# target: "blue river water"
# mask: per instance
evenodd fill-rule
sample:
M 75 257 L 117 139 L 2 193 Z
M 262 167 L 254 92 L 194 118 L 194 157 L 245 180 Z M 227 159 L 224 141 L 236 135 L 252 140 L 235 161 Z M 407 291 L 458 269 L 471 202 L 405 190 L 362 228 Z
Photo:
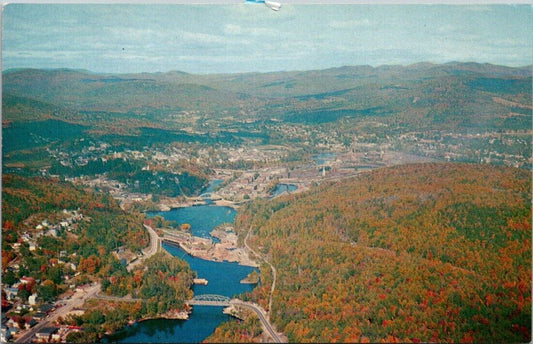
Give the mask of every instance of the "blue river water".
M 174 210 L 159 212 L 153 212 L 149 214 L 153 216 L 157 215 L 161 216 L 166 220 L 171 220 L 175 221 L 179 224 L 187 223 L 191 225 L 191 231 L 193 235 L 205 238 L 211 238 L 210 233 L 214 227 L 222 223 L 233 223 L 235 215 L 235 210 L 229 207 L 224 207 L 205 205 L 197 206 L 173 209 Z
M 220 185 L 223 181 L 222 179 L 214 179 L 216 180 L 211 180 L 206 188 L 201 191 L 201 193 L 209 193 L 214 192 L 216 187 Z
M 196 343 L 200 342 L 210 335 L 218 325 L 225 321 L 229 321 L 231 317 L 222 313 L 222 307 L 195 306 L 188 320 L 176 320 L 158 319 L 148 320 L 128 326 L 123 330 L 107 338 L 110 342 L 127 343 Z
M 284 192 L 291 192 L 297 190 L 297 186 L 292 184 L 276 184 L 275 188 L 274 188 L 270 194 L 270 198 L 272 198 L 281 194 Z
M 195 343 L 202 341 L 213 332 L 218 325 L 225 321 L 233 321 L 231 317 L 222 313 L 222 307 L 202 306 L 195 306 L 188 320 L 177 320 L 157 319 L 140 322 L 127 327 L 122 331 L 108 338 L 110 341 L 124 343 L 174 343 L 178 342 Z M 240 283 L 254 268 L 226 262 L 212 262 L 190 256 L 179 248 L 171 245 L 163 244 L 163 248 L 173 255 L 186 261 L 197 274 L 199 278 L 204 278 L 208 280 L 208 285 L 193 285 L 193 291 L 195 295 L 208 294 L 216 294 L 231 297 L 252 290 L 255 285 Z M 168 220 L 174 220 L 180 224 L 190 223 L 192 235 L 210 238 L 209 232 L 216 226 L 224 222 L 233 223 L 235 212 L 232 208 L 204 205 L 193 207 L 179 208 L 164 212 L 150 213 L 151 216 L 159 215 Z

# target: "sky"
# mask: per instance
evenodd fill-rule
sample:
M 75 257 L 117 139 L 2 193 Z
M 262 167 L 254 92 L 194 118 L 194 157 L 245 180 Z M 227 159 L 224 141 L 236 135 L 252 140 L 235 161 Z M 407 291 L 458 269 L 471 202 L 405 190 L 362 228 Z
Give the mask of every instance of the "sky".
M 427 5 L 423 4 L 383 5 L 341 4 L 331 5 L 286 3 L 279 12 L 273 11 L 261 4 L 153 4 L 149 5 L 129 4 L 37 4 L 17 3 L 4 5 L 2 15 L 2 70 L 17 68 L 71 68 L 103 73 L 126 73 L 180 71 L 203 74 L 210 73 L 262 72 L 323 69 L 348 65 L 373 65 L 397 64 L 406 65 L 421 62 L 444 63 L 453 61 L 489 63 L 510 66 L 523 66 L 532 64 L 532 7 L 528 4 Z

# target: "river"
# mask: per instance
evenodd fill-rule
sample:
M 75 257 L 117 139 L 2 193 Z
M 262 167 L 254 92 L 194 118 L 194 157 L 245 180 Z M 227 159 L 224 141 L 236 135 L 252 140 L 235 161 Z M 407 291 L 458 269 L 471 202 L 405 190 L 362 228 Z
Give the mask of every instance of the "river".
M 285 192 L 287 192 L 289 193 L 293 191 L 297 190 L 298 187 L 296 185 L 292 184 L 276 184 L 275 188 L 271 191 L 269 198 L 272 198 L 277 196 Z
M 225 321 L 233 321 L 231 317 L 222 313 L 222 307 L 200 306 L 194 306 L 193 311 L 188 320 L 175 320 L 159 319 L 149 320 L 134 324 L 108 338 L 111 342 L 130 343 L 157 343 L 180 342 L 200 342 L 210 335 L 218 325 Z M 193 285 L 193 291 L 195 295 L 208 294 L 216 294 L 231 297 L 252 290 L 255 285 L 239 283 L 255 268 L 224 262 L 212 262 L 189 256 L 179 248 L 171 245 L 163 244 L 163 248 L 173 255 L 186 261 L 197 274 L 199 278 L 204 278 L 208 280 L 208 285 Z M 174 209 L 169 211 L 152 213 L 151 216 L 159 215 L 168 220 L 174 220 L 180 224 L 189 222 L 193 235 L 202 237 L 211 238 L 209 232 L 216 226 L 222 223 L 228 222 L 232 223 L 235 216 L 235 210 L 231 208 L 206 205 Z

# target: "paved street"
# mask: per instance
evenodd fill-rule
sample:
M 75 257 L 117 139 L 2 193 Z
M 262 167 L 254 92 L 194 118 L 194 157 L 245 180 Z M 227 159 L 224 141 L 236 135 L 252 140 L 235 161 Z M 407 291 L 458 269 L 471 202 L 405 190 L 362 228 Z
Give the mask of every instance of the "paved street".
M 158 250 L 160 246 L 160 239 L 158 235 L 152 227 L 145 225 L 144 226 L 145 228 L 148 232 L 150 236 L 150 244 L 148 248 L 144 250 L 143 251 L 143 257 L 140 258 L 135 261 L 130 263 L 127 267 L 127 271 L 132 271 L 134 267 L 138 265 L 146 259 L 150 257 L 155 254 Z
M 95 284 L 87 288 L 82 292 L 77 292 L 73 295 L 71 299 L 65 301 L 65 305 L 57 309 L 53 312 L 45 319 L 39 322 L 37 325 L 23 333 L 15 341 L 15 343 L 25 343 L 30 342 L 33 336 L 40 330 L 46 327 L 52 326 L 59 317 L 63 317 L 75 308 L 80 307 L 84 304 L 85 300 L 93 297 L 100 289 L 100 283 Z
M 283 343 L 283 340 L 279 336 L 274 330 L 269 322 L 266 317 L 263 309 L 253 304 L 248 302 L 244 302 L 237 299 L 232 299 L 231 304 L 243 307 L 250 309 L 255 313 L 256 313 L 262 324 L 264 329 L 266 330 L 275 343 Z

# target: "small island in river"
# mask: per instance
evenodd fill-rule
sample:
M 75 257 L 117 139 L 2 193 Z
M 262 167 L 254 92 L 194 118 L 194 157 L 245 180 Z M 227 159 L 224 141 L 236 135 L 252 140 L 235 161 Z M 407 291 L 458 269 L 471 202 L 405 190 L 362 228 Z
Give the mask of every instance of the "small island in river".
M 163 237 L 163 241 L 170 244 L 177 245 L 187 253 L 192 256 L 207 260 L 220 262 L 224 261 L 229 262 L 236 262 L 240 265 L 258 267 L 258 265 L 249 255 L 248 251 L 244 248 L 238 246 L 238 237 L 233 231 L 233 227 L 225 223 L 224 227 L 217 227 L 210 232 L 211 236 L 220 240 L 220 242 L 215 243 L 210 239 L 193 236 L 188 233 L 178 232 L 180 233 L 171 233 L 167 232 Z

